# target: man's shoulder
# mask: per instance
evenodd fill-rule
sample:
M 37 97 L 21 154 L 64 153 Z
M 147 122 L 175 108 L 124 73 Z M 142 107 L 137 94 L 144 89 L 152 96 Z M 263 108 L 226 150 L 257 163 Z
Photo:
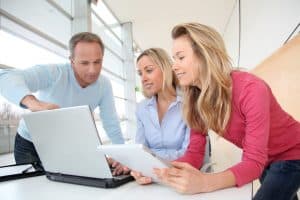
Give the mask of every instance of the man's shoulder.
M 106 96 L 106 92 L 109 90 L 112 90 L 110 89 L 111 87 L 111 83 L 109 79 L 105 76 L 101 75 L 99 75 L 98 80 L 93 84 L 97 91 L 98 89 L 100 93 L 100 96 L 104 97 Z
M 42 67 L 57 68 L 67 70 L 71 68 L 71 67 L 70 63 L 50 63 L 46 64 L 40 64 L 34 65 L 38 67 Z
M 110 81 L 108 77 L 104 75 L 100 74 L 98 79 L 98 83 L 102 86 L 106 86 L 110 84 Z
M 51 73 L 55 73 L 53 74 L 60 73 L 70 73 L 72 70 L 71 65 L 68 63 L 52 63 L 50 64 L 40 64 L 33 66 L 35 67 L 49 71 Z

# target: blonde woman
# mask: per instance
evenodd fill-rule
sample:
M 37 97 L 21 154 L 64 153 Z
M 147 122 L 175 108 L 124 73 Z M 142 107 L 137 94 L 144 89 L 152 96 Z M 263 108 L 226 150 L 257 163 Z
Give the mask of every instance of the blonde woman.
M 136 143 L 140 143 L 145 145 L 151 149 L 155 154 L 164 159 L 169 160 L 174 160 L 183 155 L 189 143 L 189 134 L 190 130 L 187 126 L 182 117 L 182 98 L 177 87 L 178 83 L 174 73 L 173 74 L 170 58 L 164 50 L 159 48 L 150 48 L 141 53 L 137 60 L 137 72 L 141 79 L 144 94 L 147 98 L 138 104 L 136 112 L 137 122 Z
M 190 130 L 183 120 L 182 113 L 182 99 L 178 86 L 178 81 L 172 70 L 172 66 L 170 58 L 164 50 L 159 48 L 150 48 L 141 53 L 137 60 L 137 72 L 141 79 L 144 96 L 148 98 L 138 104 L 136 113 L 137 121 L 136 143 L 140 143 L 150 148 L 158 156 L 166 160 L 174 160 L 182 156 L 185 152 L 189 143 Z M 150 183 L 151 179 L 148 177 L 143 177 L 139 172 L 131 172 L 131 173 L 139 183 Z
M 241 186 L 260 177 L 261 186 L 254 198 L 255 200 L 262 199 L 297 199 L 296 193 L 300 185 L 300 123 L 294 119 L 280 107 L 272 93 L 271 89 L 264 81 L 249 73 L 233 70 L 221 36 L 213 28 L 197 23 L 178 24 L 172 31 L 173 43 L 172 51 L 174 59 L 173 70 L 176 74 L 180 84 L 184 89 L 183 113 L 191 129 L 190 146 L 194 146 L 205 139 L 204 135 L 210 129 L 234 144 L 243 149 L 242 159 L 239 163 L 220 173 L 208 174 L 202 173 L 191 165 L 200 158 L 187 152 L 180 160 L 191 163 L 173 162 L 173 167 L 166 169 L 155 169 L 157 176 L 165 183 L 173 187 L 179 192 L 191 194 L 212 191 L 235 186 Z M 205 148 L 198 144 L 199 149 Z

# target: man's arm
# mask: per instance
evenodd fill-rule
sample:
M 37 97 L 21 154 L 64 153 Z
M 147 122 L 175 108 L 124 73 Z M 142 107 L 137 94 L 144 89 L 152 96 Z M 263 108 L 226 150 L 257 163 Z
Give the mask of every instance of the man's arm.
M 59 106 L 55 104 L 39 101 L 35 96 L 31 95 L 26 95 L 21 101 L 20 105 L 23 107 L 27 108 L 32 111 L 48 110 L 59 108 Z
M 16 105 L 20 106 L 21 100 L 27 95 L 31 95 L 32 93 L 27 85 L 24 77 L 22 71 L 18 70 L 1 70 L 0 73 L 0 92 L 2 96 L 12 103 L 16 104 Z
M 116 112 L 113 94 L 112 91 L 111 82 L 110 84 L 109 80 L 102 76 L 103 80 L 101 82 L 103 85 L 101 93 L 102 95 L 101 100 L 99 104 L 100 112 L 100 117 L 102 121 L 103 127 L 106 132 L 106 133 L 111 140 L 113 144 L 123 144 L 124 140 L 122 134 L 118 117 Z
M 48 109 L 52 109 L 58 106 L 50 103 L 41 102 L 32 94 L 41 89 L 49 87 L 53 81 L 56 75 L 58 70 L 53 66 L 49 67 L 50 66 L 36 66 L 23 70 L 0 70 L 0 91 L 1 95 L 5 97 L 9 101 L 15 104 L 29 109 L 33 111 Z

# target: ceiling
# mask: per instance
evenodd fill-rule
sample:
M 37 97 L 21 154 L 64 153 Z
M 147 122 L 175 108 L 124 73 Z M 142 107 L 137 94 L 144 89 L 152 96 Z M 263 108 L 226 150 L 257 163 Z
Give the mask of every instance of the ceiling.
M 217 29 L 222 34 L 225 30 L 226 25 L 230 17 L 236 2 L 236 0 L 103 0 L 118 19 L 122 22 L 132 22 L 133 26 L 133 37 L 138 46 L 143 50 L 152 47 L 162 47 L 170 53 L 171 45 L 171 40 L 170 33 L 174 25 L 184 22 L 198 22 L 209 25 Z

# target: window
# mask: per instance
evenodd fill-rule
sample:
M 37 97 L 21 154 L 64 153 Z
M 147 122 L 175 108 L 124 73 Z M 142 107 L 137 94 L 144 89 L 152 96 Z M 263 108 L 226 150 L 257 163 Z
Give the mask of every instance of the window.
M 36 64 L 59 63 L 64 63 L 68 61 L 67 59 L 57 55 L 45 49 L 25 40 L 1 30 L 0 31 L 0 64 L 5 65 L 11 67 L 22 69 L 27 68 Z
M 17 19 L 18 22 L 21 22 L 30 26 L 30 28 L 35 29 L 40 32 L 49 36 L 50 37 L 54 38 L 61 43 L 67 45 L 67 43 L 71 34 L 71 19 L 65 15 L 59 10 L 47 1 L 43 0 L 25 0 L 27 1 L 12 0 L 8 1 L 1 1 L 1 8 L 5 11 L 13 18 Z
M 3 69 L 7 67 L 12 68 L 22 69 L 27 68 L 36 64 L 59 63 L 63 63 L 68 61 L 67 59 L 32 43 L 2 30 L 0 30 L 0 65 Z M 8 162 L 13 160 L 11 152 L 13 152 L 14 146 L 14 140 L 21 115 L 28 111 L 10 103 L 0 96 L 0 159 L 3 158 L 10 157 L 10 159 L 6 159 L 1 162 L 1 164 L 13 164 L 13 162 Z
M 115 98 L 115 104 L 117 108 L 117 112 L 119 117 L 121 121 L 121 127 L 125 138 L 129 140 L 132 135 L 131 133 L 135 131 L 128 125 L 133 122 L 129 120 L 134 116 L 135 110 L 129 109 L 133 107 L 129 105 L 133 98 L 135 102 L 134 88 L 133 85 L 128 82 L 131 81 L 136 81 L 128 79 L 128 74 L 127 74 L 130 70 L 124 68 L 124 64 L 126 59 L 134 59 L 132 58 L 125 58 L 126 53 L 129 53 L 125 51 L 130 51 L 133 49 L 126 49 L 123 47 L 125 42 L 129 42 L 122 36 L 124 30 L 122 26 L 105 4 L 103 1 L 99 1 L 96 7 L 93 3 L 91 7 L 92 11 L 91 15 L 92 23 L 92 32 L 99 34 L 103 41 L 106 49 L 105 50 L 103 68 L 105 69 L 101 72 L 109 78 L 112 84 L 113 91 Z M 133 90 L 133 96 L 129 95 L 128 90 Z M 133 66 L 126 66 L 135 68 Z
M 38 64 L 59 63 L 63 63 L 68 62 L 68 42 L 75 28 L 79 27 L 78 30 L 87 28 L 75 19 L 80 11 L 77 10 L 76 1 L 68 0 L 28 0 L 24 1 L 12 0 L 7 1 L 1 1 L 0 8 L 0 68 L 11 68 L 24 69 Z M 135 80 L 128 75 L 128 67 L 124 68 L 124 63 L 130 60 L 123 55 L 128 55 L 132 48 L 124 49 L 124 42 L 131 43 L 122 37 L 124 28 L 101 0 L 97 6 L 91 4 L 91 11 L 90 15 L 85 17 L 91 17 L 92 27 L 88 30 L 100 35 L 105 45 L 105 56 L 103 65 L 103 69 L 101 73 L 108 77 L 111 82 L 115 99 L 115 103 L 121 123 L 121 128 L 124 136 L 128 138 L 127 131 L 134 132 L 130 125 L 133 122 L 128 120 L 134 113 L 134 108 L 130 105 L 135 103 L 135 95 L 128 95 L 129 91 L 134 91 Z M 27 111 L 9 103 L 0 96 L 0 164 L 11 164 L 10 163 L 2 162 L 2 158 L 9 154 L 6 153 L 13 151 L 14 136 L 16 132 L 17 124 L 21 114 Z M 97 127 L 99 128 L 102 139 L 108 139 L 101 126 L 101 120 L 98 119 Z M 84 4 L 90 1 L 79 1 Z M 12 156 L 11 152 L 9 156 Z

